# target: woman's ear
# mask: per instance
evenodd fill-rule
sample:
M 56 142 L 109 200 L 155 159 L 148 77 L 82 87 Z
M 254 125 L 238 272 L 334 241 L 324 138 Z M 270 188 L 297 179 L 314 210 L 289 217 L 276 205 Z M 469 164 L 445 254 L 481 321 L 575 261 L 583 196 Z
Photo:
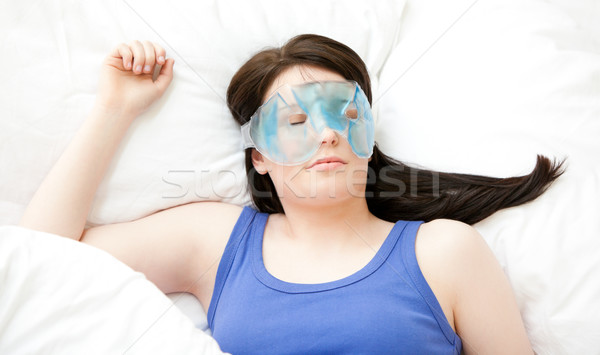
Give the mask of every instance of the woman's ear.
M 267 173 L 268 169 L 267 169 L 265 160 L 261 153 L 259 153 L 256 149 L 252 149 L 251 158 L 252 156 L 252 162 L 255 169 L 259 174 L 263 175 Z

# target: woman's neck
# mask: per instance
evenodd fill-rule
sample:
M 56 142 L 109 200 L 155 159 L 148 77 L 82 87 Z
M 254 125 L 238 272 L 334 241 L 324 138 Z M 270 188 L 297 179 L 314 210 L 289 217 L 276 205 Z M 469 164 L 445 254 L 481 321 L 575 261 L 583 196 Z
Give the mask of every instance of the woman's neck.
M 390 224 L 379 219 L 371 214 L 364 198 L 351 198 L 343 201 L 335 200 L 327 201 L 327 203 L 314 203 L 310 204 L 305 201 L 297 201 L 300 203 L 287 203 L 281 200 L 286 214 L 280 217 L 280 230 L 286 237 L 315 245 L 325 246 L 329 244 L 333 247 L 341 243 L 345 244 L 349 240 L 356 241 L 359 237 L 365 244 L 380 243 L 381 228 L 385 228 L 384 224 Z

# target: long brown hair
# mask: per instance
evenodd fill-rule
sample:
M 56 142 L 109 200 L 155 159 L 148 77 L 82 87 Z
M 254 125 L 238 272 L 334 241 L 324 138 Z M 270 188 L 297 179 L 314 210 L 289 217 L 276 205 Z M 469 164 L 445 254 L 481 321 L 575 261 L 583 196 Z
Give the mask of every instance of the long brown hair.
M 402 219 L 428 221 L 440 218 L 453 219 L 473 224 L 489 216 L 500 209 L 519 205 L 537 198 L 563 173 L 563 162 L 552 161 L 538 154 L 536 165 L 530 174 L 512 178 L 497 178 L 465 174 L 446 173 L 410 167 L 382 153 L 376 145 L 369 166 L 366 190 L 366 197 L 369 210 L 377 217 L 392 222 Z M 227 101 L 229 109 L 236 120 L 241 125 L 247 122 L 260 105 L 269 87 L 282 72 L 294 66 L 314 66 L 330 70 L 358 83 L 372 105 L 371 83 L 365 64 L 351 48 L 330 38 L 312 34 L 295 36 L 280 48 L 269 48 L 259 52 L 244 64 L 233 77 L 227 90 Z M 245 161 L 250 190 L 254 204 L 259 211 L 269 213 L 285 213 L 274 186 L 269 176 L 258 174 L 252 164 L 251 149 L 246 149 Z

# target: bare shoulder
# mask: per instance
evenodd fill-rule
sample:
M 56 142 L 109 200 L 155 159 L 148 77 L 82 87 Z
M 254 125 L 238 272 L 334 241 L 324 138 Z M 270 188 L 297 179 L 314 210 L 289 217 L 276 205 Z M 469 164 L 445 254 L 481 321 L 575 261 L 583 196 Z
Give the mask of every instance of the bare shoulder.
M 471 226 L 460 221 L 445 219 L 437 219 L 432 221 L 425 223 L 420 227 L 416 243 L 417 248 L 425 252 L 429 252 L 440 253 L 437 256 L 447 259 L 469 257 L 464 254 L 473 251 L 480 249 L 487 249 L 487 245 L 477 230 Z
M 188 272 L 199 277 L 190 291 L 197 297 L 206 309 L 208 309 L 213 290 L 219 263 L 224 252 L 230 236 L 243 209 L 239 206 L 220 202 L 199 202 L 181 206 L 181 213 L 192 229 L 188 232 L 192 240 L 190 244 L 197 250 L 196 256 L 189 265 L 193 268 Z
M 440 219 L 423 224 L 419 230 L 415 246 L 419 265 L 423 273 L 451 324 L 463 341 L 465 354 L 480 353 L 491 353 L 531 354 L 532 352 L 512 289 L 508 280 L 495 256 L 481 235 L 472 226 L 453 220 Z
M 177 219 L 188 226 L 188 234 L 198 246 L 204 256 L 202 259 L 207 261 L 220 257 L 224 250 L 230 235 L 240 215 L 243 208 L 239 206 L 220 202 L 196 202 L 175 207 L 175 212 L 179 215 Z
M 476 239 L 481 237 L 475 228 L 460 221 L 447 219 L 437 219 L 426 223 L 423 223 L 420 229 L 423 233 L 423 237 L 436 238 L 450 239 L 456 243 L 456 239 L 464 239 L 467 244 L 469 239 Z
M 462 222 L 446 219 L 437 219 L 420 226 L 415 244 L 415 251 L 418 263 L 422 273 L 436 297 L 450 325 L 456 331 L 455 307 L 465 287 L 461 282 L 468 279 L 467 271 L 477 263 L 476 259 L 484 255 L 493 258 L 484 240 L 474 228 Z
M 451 281 L 455 286 L 457 281 L 468 279 L 469 270 L 480 264 L 498 263 L 486 242 L 475 228 L 459 221 L 444 219 L 437 219 L 422 225 L 419 230 L 415 246 L 418 261 L 421 267 L 441 278 Z

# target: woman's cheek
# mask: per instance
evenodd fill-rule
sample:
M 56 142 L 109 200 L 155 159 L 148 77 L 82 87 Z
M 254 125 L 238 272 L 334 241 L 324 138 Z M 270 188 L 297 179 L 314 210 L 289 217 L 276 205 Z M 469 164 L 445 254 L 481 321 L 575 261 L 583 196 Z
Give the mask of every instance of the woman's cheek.
M 364 197 L 365 195 L 366 184 L 368 183 L 368 164 L 364 166 L 361 164 L 360 166 L 352 167 L 346 177 L 346 187 L 350 195 L 354 197 Z

